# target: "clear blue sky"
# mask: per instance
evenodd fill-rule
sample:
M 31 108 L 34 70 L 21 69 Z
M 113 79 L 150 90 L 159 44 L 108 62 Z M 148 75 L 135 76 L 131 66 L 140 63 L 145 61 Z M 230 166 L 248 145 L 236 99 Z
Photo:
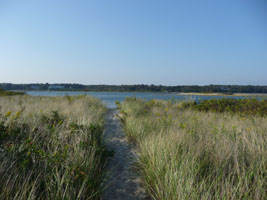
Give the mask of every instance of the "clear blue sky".
M 0 82 L 25 83 L 39 82 L 47 83 L 118 84 L 161 84 L 165 85 L 218 84 L 248 84 L 267 85 L 267 0 L 173 0 L 72 0 L 45 0 L 41 1 L 33 0 L 0 0 Z

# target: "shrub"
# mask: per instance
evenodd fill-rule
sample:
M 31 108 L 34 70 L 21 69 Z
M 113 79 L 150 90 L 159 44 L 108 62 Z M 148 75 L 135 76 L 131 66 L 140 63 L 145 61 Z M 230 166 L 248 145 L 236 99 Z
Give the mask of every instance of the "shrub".
M 189 107 L 195 110 L 202 111 L 206 111 L 221 112 L 219 113 L 225 112 L 247 116 L 245 115 L 251 115 L 266 116 L 267 114 L 267 100 L 265 99 L 260 100 L 256 99 L 236 99 L 224 98 L 222 99 L 217 99 L 203 100 L 197 103 L 198 102 L 186 102 L 183 104 L 185 108 L 189 108 Z

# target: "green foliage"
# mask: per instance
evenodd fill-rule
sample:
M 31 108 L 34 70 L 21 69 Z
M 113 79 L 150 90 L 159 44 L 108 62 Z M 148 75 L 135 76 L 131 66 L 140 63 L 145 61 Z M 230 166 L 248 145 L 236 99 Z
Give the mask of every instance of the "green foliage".
M 219 99 L 203 100 L 198 103 L 196 102 L 185 102 L 184 105 L 185 108 L 189 108 L 189 107 L 195 110 L 202 111 L 206 111 L 221 112 L 219 113 L 226 112 L 236 114 L 240 114 L 245 116 L 247 115 L 251 115 L 266 116 L 267 114 L 267 100 L 249 99 L 230 99 L 227 98 L 223 99 Z
M 21 95 L 25 95 L 25 93 L 24 92 L 20 92 L 6 91 L 0 88 L 0 96 L 12 96 Z

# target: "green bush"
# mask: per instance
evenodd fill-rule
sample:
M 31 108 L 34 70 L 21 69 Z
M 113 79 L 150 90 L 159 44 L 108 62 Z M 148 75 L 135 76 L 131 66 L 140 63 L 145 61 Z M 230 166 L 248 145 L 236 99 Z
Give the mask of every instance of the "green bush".
M 197 103 L 198 102 L 186 102 L 183 104 L 185 108 L 189 108 L 189 107 L 195 110 L 202 111 L 209 111 L 218 112 L 223 113 L 221 112 L 226 112 L 234 114 L 238 114 L 246 116 L 247 115 L 251 115 L 266 116 L 267 114 L 267 100 L 265 99 L 260 100 L 256 99 L 238 99 L 222 98 L 224 99 L 219 99 L 203 100 Z
M 20 92 L 6 91 L 0 88 L 0 96 L 12 96 L 21 95 L 25 95 L 25 93 L 24 92 Z

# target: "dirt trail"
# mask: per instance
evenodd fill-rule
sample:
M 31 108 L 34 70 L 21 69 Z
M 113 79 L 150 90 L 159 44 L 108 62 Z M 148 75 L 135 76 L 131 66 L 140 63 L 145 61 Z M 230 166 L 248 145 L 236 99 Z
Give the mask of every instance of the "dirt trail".
M 102 198 L 104 200 L 129 200 L 148 199 L 146 193 L 140 185 L 140 178 L 133 172 L 132 165 L 136 159 L 136 155 L 131 147 L 127 142 L 119 120 L 116 116 L 118 111 L 114 109 L 110 109 L 107 114 L 104 134 L 106 143 L 108 150 L 113 151 L 115 155 L 109 159 L 107 168 L 108 172 L 108 178 L 107 182 L 108 186 L 104 192 Z

